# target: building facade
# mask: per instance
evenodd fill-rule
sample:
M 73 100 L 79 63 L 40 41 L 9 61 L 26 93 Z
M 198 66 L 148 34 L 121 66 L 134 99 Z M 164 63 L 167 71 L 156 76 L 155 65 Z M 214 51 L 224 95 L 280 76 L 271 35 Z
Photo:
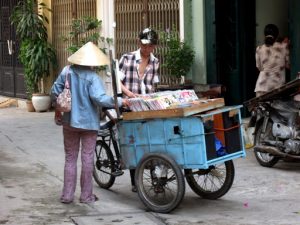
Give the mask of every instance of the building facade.
M 49 16 L 50 20 L 49 31 L 50 40 L 56 47 L 60 64 L 60 69 L 67 63 L 66 59 L 68 55 L 60 36 L 69 31 L 72 18 L 87 15 L 96 17 L 102 21 L 102 36 L 114 38 L 113 57 L 118 59 L 123 52 L 133 50 L 137 47 L 136 36 L 138 31 L 147 26 L 168 28 L 174 25 L 180 32 L 181 38 L 191 44 L 196 52 L 195 61 L 191 71 L 186 77 L 195 84 L 222 84 L 226 86 L 226 104 L 242 104 L 245 100 L 254 97 L 254 88 L 257 77 L 254 58 L 256 46 L 263 42 L 263 27 L 268 23 L 274 23 L 279 27 L 282 36 L 289 37 L 291 44 L 291 70 L 286 80 L 294 79 L 300 68 L 300 61 L 298 51 L 300 43 L 300 27 L 299 18 L 300 1 L 293 0 L 173 0 L 60 0 L 43 0 L 54 11 Z M 9 16 L 13 7 L 19 0 L 0 0 L 1 11 L 0 18 L 0 95 L 16 97 L 25 97 L 25 92 L 22 66 L 17 60 L 18 45 L 13 28 L 9 21 Z M 58 71 L 54 71 L 46 86 L 50 87 Z M 13 44 L 13 52 L 8 48 Z M 109 75 L 104 78 L 109 83 Z M 162 56 L 157 52 L 158 57 L 163 60 Z

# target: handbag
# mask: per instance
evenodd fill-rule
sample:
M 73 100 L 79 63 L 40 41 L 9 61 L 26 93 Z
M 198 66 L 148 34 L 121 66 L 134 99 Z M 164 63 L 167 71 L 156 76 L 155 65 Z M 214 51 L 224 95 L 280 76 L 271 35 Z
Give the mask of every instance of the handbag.
M 71 92 L 69 83 L 68 78 L 69 67 L 68 67 L 66 75 L 66 78 L 64 87 L 63 91 L 59 94 L 56 100 L 56 109 L 61 112 L 70 112 L 71 110 Z

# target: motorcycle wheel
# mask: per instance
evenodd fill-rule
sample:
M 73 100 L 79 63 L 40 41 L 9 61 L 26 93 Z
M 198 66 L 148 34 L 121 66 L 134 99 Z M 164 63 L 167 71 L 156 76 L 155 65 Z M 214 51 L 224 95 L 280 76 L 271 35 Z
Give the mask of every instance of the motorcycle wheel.
M 278 162 L 280 158 L 268 153 L 263 153 L 256 150 L 254 150 L 254 153 L 257 160 L 260 165 L 266 167 L 272 167 Z M 255 138 L 255 145 L 262 145 L 263 141 L 266 139 L 271 140 L 275 140 L 275 138 L 272 134 L 272 128 L 273 122 L 271 121 L 272 122 L 268 122 L 265 134 L 262 133 L 263 128 L 262 124 L 261 124 L 256 133 Z

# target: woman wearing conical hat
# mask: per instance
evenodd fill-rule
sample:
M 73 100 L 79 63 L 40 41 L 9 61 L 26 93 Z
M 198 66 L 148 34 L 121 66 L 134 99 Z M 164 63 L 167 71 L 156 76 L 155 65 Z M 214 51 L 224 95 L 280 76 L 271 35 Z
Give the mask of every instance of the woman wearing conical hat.
M 54 104 L 58 95 L 63 91 L 66 79 L 66 74 L 70 85 L 72 106 L 71 111 L 63 114 L 62 119 L 64 142 L 65 157 L 64 178 L 64 183 L 61 198 L 61 202 L 65 203 L 69 203 L 73 202 L 77 179 L 77 160 L 79 151 L 81 146 L 81 160 L 82 164 L 80 180 L 81 189 L 80 202 L 85 203 L 95 202 L 98 198 L 93 193 L 92 177 L 94 158 L 94 151 L 96 143 L 97 133 L 99 126 L 99 106 L 114 108 L 114 99 L 106 94 L 102 81 L 93 68 L 109 64 L 109 59 L 94 43 L 88 42 L 67 59 L 72 65 L 64 68 L 52 86 L 51 95 Z M 127 101 L 118 97 L 118 106 L 127 105 Z M 55 115 L 61 115 L 57 111 Z

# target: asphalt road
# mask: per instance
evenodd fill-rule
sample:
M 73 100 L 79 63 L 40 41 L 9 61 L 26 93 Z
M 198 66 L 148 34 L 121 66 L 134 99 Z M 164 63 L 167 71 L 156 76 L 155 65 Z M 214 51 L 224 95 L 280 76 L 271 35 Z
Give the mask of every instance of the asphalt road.
M 70 205 L 66 205 L 59 202 L 59 196 L 62 188 L 64 155 L 63 151 L 61 127 L 56 126 L 53 121 L 53 112 L 37 113 L 28 113 L 24 108 L 6 108 L 0 110 L 0 224 L 13 225 L 21 224 L 26 225 L 71 225 L 75 224 L 82 225 L 110 225 L 114 224 L 123 225 L 132 225 L 136 224 L 145 225 L 252 225 L 293 225 L 300 224 L 300 181 L 299 177 L 300 163 L 279 162 L 274 168 L 264 168 L 258 165 L 251 150 L 247 150 L 247 157 L 235 160 L 235 179 L 232 187 L 226 195 L 217 200 L 207 200 L 199 198 L 187 185 L 185 197 L 177 209 L 168 214 L 160 214 L 148 212 L 136 194 L 130 191 L 130 179 L 127 171 L 123 176 L 119 177 L 113 187 L 109 190 L 103 190 L 94 185 L 94 192 L 99 197 L 99 201 L 89 205 L 79 203 L 79 187 L 76 192 L 76 201 Z

